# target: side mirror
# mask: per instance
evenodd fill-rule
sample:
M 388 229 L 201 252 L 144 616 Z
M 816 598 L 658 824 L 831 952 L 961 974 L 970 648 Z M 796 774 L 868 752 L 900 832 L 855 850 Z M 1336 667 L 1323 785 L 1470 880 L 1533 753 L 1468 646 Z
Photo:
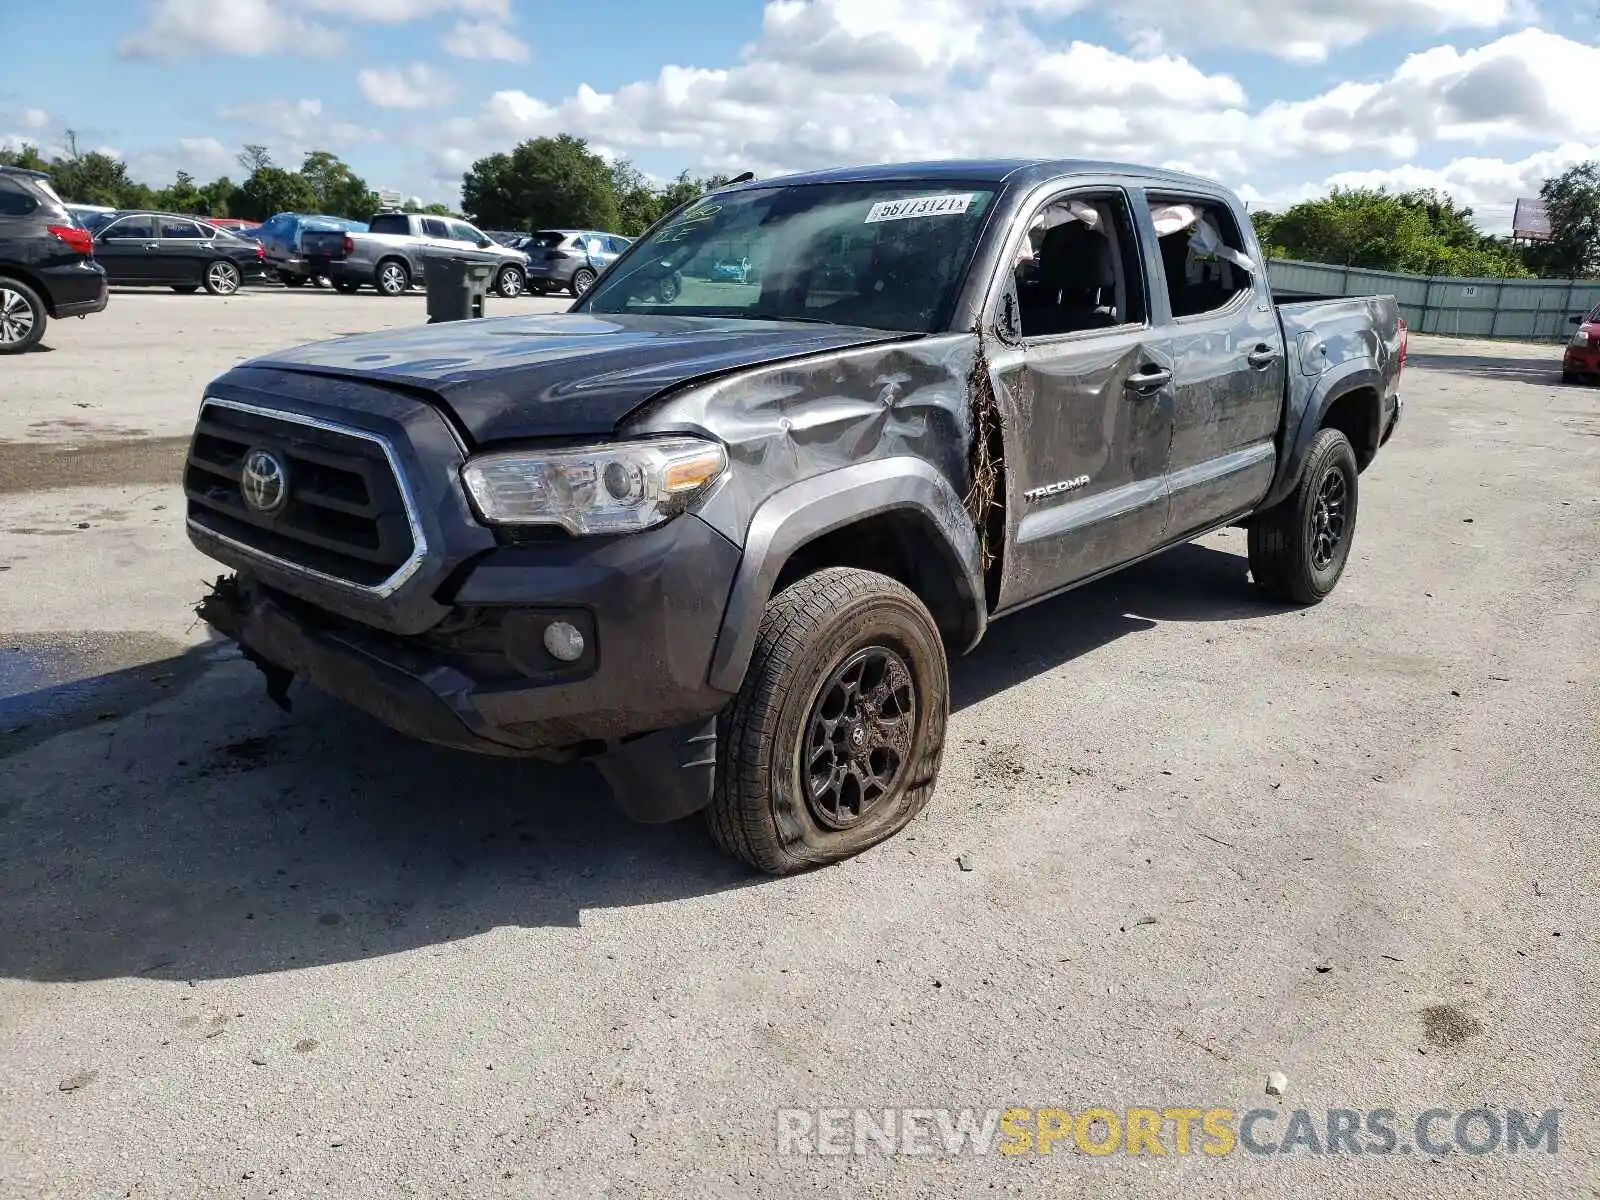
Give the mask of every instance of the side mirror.
M 1569 318 L 1569 323 L 1574 326 L 1581 326 L 1585 320 L 1582 315 L 1576 315 Z

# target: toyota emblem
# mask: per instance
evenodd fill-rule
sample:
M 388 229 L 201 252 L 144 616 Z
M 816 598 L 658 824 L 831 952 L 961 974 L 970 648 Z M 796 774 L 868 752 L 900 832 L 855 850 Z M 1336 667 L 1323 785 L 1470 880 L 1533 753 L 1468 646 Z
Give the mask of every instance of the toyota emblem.
M 256 448 L 249 451 L 245 457 L 241 477 L 241 492 L 248 507 L 258 513 L 267 514 L 280 510 L 288 498 L 289 486 L 287 467 L 279 456 L 265 449 Z

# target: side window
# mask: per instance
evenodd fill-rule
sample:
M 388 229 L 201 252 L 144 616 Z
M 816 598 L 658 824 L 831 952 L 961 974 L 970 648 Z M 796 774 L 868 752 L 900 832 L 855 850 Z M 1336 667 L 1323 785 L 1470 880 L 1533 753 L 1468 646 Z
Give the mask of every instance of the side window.
M 612 236 L 607 239 L 610 252 L 619 255 L 627 249 L 630 243 L 628 240 L 620 237 Z
M 476 244 L 483 240 L 482 235 L 470 225 L 459 221 L 450 221 L 449 226 L 452 238 L 456 240 Z
M 1220 203 L 1178 196 L 1163 196 L 1150 199 L 1151 216 L 1157 232 L 1164 275 L 1172 313 L 1175 318 L 1202 315 L 1229 307 L 1241 293 L 1252 289 L 1251 261 L 1244 251 L 1244 243 L 1229 207 Z
M 169 218 L 162 218 L 159 225 L 159 236 L 164 239 L 184 239 L 197 240 L 207 236 L 192 222 Z
M 32 213 L 38 206 L 37 202 L 26 190 L 4 178 L 0 178 L 0 216 L 23 216 Z
M 448 227 L 444 221 L 434 218 L 423 218 L 422 223 L 423 236 L 433 238 L 450 239 L 451 235 Z
M 1014 264 L 1023 338 L 1034 338 L 1145 323 L 1148 313 L 1137 249 L 1138 244 L 1126 198 L 1121 193 L 1079 194 L 1049 202 L 1034 216 Z
M 152 240 L 155 236 L 155 224 L 149 216 L 137 215 L 124 218 L 107 226 L 103 235 L 107 240 L 124 239 Z

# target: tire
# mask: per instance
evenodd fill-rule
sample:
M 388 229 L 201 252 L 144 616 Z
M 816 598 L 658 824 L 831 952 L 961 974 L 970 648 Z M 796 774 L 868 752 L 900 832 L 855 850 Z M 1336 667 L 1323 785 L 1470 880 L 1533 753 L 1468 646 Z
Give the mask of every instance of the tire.
M 357 293 L 362 285 L 356 280 L 333 280 L 333 286 L 336 291 L 342 294 L 353 294 Z
M 307 284 L 307 280 L 305 276 L 294 274 L 290 272 L 280 270 L 278 273 L 278 278 L 286 287 L 293 288 L 302 288 Z
M 171 289 L 176 293 L 186 295 L 195 294 L 199 289 L 199 285 L 193 284 L 185 284 L 183 285 L 171 285 Z
M 521 269 L 513 265 L 502 268 L 496 277 L 495 292 L 504 299 L 513 299 L 523 294 L 526 289 L 526 275 Z
M 1567 370 L 1563 370 L 1562 377 L 1562 383 L 1569 385 L 1577 385 L 1580 381 L 1580 375 L 1575 371 Z
M 203 286 L 209 294 L 220 296 L 231 296 L 237 292 L 242 284 L 242 273 L 236 263 L 226 259 L 219 259 L 213 261 L 206 266 L 203 277 Z
M 941 635 L 929 611 L 911 591 L 886 576 L 856 569 L 829 568 L 800 580 L 768 602 L 741 691 L 726 711 L 719 740 L 716 785 L 706 817 L 714 841 L 759 871 L 780 875 L 849 858 L 895 835 L 924 808 L 933 791 L 941 763 L 948 712 L 948 669 Z M 812 765 L 829 767 L 829 776 L 815 787 L 801 756 L 813 737 L 822 738 Z M 851 676 L 875 698 L 856 723 L 850 701 Z M 861 769 L 884 789 L 875 796 L 862 785 Z M 871 752 L 849 750 L 856 739 Z
M 528 280 L 528 289 L 531 295 L 538 296 L 546 296 L 549 292 L 549 288 L 543 281 Z
M 596 280 L 596 273 L 588 267 L 580 268 L 575 272 L 570 285 L 570 290 L 575 298 L 583 296 Z
M 403 296 L 411 287 L 411 272 L 403 261 L 391 258 L 379 262 L 375 268 L 374 283 L 379 294 L 388 297 Z
M 43 301 L 35 291 L 23 283 L 8 277 L 0 277 L 0 355 L 21 353 L 30 349 L 41 340 L 48 321 L 48 315 Z
M 1359 493 L 1359 473 L 1353 448 L 1343 431 L 1323 428 L 1312 441 L 1295 491 L 1277 506 L 1251 519 L 1248 529 L 1249 564 L 1258 590 L 1270 600 L 1308 605 L 1319 603 L 1334 590 L 1347 564 L 1356 529 Z

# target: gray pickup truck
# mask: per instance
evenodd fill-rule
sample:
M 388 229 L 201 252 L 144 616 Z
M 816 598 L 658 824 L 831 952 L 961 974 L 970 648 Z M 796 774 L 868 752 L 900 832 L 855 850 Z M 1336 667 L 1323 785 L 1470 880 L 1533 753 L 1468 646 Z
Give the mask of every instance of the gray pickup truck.
M 201 616 L 240 645 L 280 704 L 296 676 L 418 739 L 491 754 L 595 760 L 623 809 L 638 820 L 669 821 L 703 809 L 719 845 L 775 874 L 845 858 L 896 833 L 929 801 L 941 763 L 948 710 L 947 653 L 972 650 L 992 621 L 1224 525 L 1245 526 L 1255 586 L 1273 603 L 1315 604 L 1335 588 L 1354 544 L 1360 474 L 1396 429 L 1407 334 L 1390 297 L 1274 305 L 1252 228 L 1237 198 L 1209 181 L 1163 171 L 1084 161 L 978 161 L 842 170 L 724 188 L 658 221 L 566 314 L 441 324 L 326 341 L 242 363 L 206 388 L 185 472 L 188 533 L 198 549 L 232 568 L 199 603 Z M 766 265 L 756 287 L 712 277 L 730 249 Z
M 515 298 L 527 289 L 529 259 L 526 252 L 498 243 L 462 219 L 388 211 L 373 216 L 366 231 L 324 232 L 308 230 L 301 235 L 304 256 L 341 292 L 353 293 L 368 285 L 384 296 L 401 296 L 414 285 L 424 283 L 427 259 L 438 254 L 494 265 L 491 287 L 504 298 Z

